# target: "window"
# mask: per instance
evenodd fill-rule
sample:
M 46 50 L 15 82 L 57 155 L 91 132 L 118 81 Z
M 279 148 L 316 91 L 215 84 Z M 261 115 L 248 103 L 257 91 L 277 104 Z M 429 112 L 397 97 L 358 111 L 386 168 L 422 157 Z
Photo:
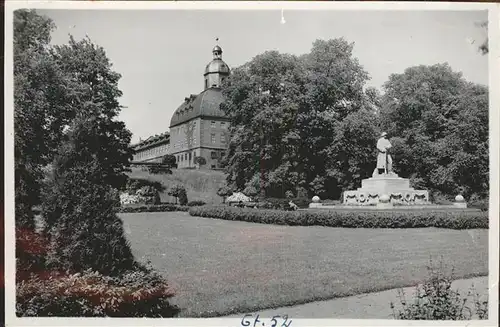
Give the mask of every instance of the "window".
M 225 151 L 221 151 L 221 157 L 225 157 Z
M 216 126 L 216 122 L 215 121 L 211 121 L 211 128 L 215 128 Z
M 184 158 L 186 161 L 188 159 L 188 155 L 189 154 L 185 153 Z
M 216 143 L 215 140 L 215 134 L 211 134 L 211 143 Z
M 189 156 L 189 161 L 193 160 L 192 159 L 192 154 L 190 151 Z
M 209 88 L 208 87 L 208 79 L 205 79 L 205 89 Z
M 217 159 L 217 153 L 214 151 L 212 151 L 211 154 L 211 159 Z
M 219 123 L 221 124 L 221 128 L 226 128 L 226 123 L 224 122 Z
M 225 144 L 226 142 L 225 134 L 223 132 L 221 135 L 221 143 Z
M 216 168 L 216 165 L 211 165 L 211 168 L 214 169 Z

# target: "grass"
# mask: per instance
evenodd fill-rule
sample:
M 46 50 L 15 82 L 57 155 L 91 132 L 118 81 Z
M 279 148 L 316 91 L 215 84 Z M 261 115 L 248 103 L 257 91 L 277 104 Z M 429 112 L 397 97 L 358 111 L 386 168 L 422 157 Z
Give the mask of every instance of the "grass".
M 167 194 L 169 188 L 174 185 L 179 184 L 183 185 L 185 187 L 189 201 L 197 200 L 201 200 L 209 204 L 219 204 L 222 202 L 222 198 L 216 194 L 217 190 L 224 184 L 226 177 L 224 173 L 220 171 L 198 169 L 173 169 L 171 174 L 151 174 L 147 171 L 143 171 L 139 168 L 132 168 L 132 170 L 128 175 L 133 178 L 141 178 L 161 182 L 166 188 L 165 192 L 160 194 L 161 201 L 174 203 L 176 199 Z
M 430 258 L 437 259 L 443 257 L 444 263 L 455 268 L 455 278 L 461 278 L 488 275 L 488 230 L 454 230 L 430 228 L 414 229 L 359 229 L 316 227 L 297 227 L 269 225 L 193 217 L 186 212 L 121 214 L 126 232 L 137 259 L 151 262 L 167 279 L 177 293 L 171 301 L 182 308 L 181 317 L 207 317 L 254 311 L 394 288 L 414 285 L 424 280 L 428 275 L 427 267 Z

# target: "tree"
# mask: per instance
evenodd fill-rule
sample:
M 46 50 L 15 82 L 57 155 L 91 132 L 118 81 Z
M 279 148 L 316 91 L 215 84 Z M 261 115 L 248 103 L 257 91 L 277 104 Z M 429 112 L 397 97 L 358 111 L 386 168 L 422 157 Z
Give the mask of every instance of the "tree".
M 135 263 L 130 247 L 124 235 L 122 222 L 116 215 L 116 209 L 120 203 L 117 194 L 110 184 L 102 181 L 110 181 L 109 170 L 95 153 L 95 149 L 90 145 L 99 135 L 99 122 L 79 113 L 68 134 L 69 140 L 61 145 L 53 163 L 53 176 L 48 185 L 44 198 L 44 216 L 48 224 L 48 231 L 52 244 L 51 264 L 60 269 L 80 272 L 89 269 L 95 270 L 107 275 L 117 275 L 129 270 L 133 270 Z
M 395 159 L 395 169 L 401 176 L 410 178 L 412 183 L 435 192 L 453 196 L 460 193 L 466 197 L 476 195 L 480 197 L 487 196 L 488 189 L 488 88 L 470 83 L 463 79 L 461 74 L 453 71 L 446 63 L 430 66 L 420 66 L 408 68 L 403 74 L 393 74 L 386 83 L 381 118 L 383 128 L 391 135 L 395 136 L 392 140 Z
M 172 187 L 171 187 L 168 192 L 168 195 L 172 196 L 176 198 L 176 204 L 178 199 L 179 200 L 179 204 L 182 205 L 186 205 L 188 202 L 187 194 L 185 188 L 181 185 L 176 185 Z
M 223 199 L 223 201 L 221 202 L 225 203 L 226 198 L 231 195 L 233 194 L 233 190 L 226 185 L 222 185 L 217 191 L 217 195 L 221 196 Z
M 131 151 L 128 146 L 131 134 L 124 127 L 123 123 L 114 120 L 121 108 L 117 100 L 121 93 L 117 86 L 120 75 L 111 70 L 111 65 L 103 49 L 95 45 L 88 39 L 77 42 L 71 37 L 69 44 L 55 47 L 49 45 L 51 32 L 55 26 L 51 20 L 31 10 L 17 10 L 14 15 L 14 81 L 15 85 L 14 104 L 16 211 L 16 224 L 20 227 L 24 226 L 33 227 L 32 207 L 40 203 L 40 189 L 44 176 L 42 168 L 51 163 L 59 146 L 67 140 L 67 130 L 78 111 L 86 111 L 99 117 L 100 124 L 96 126 L 101 132 L 90 146 L 100 149 L 99 156 L 101 161 L 108 161 L 107 166 L 109 170 L 106 178 L 112 176 L 114 186 L 121 187 L 127 177 L 122 173 L 128 168 L 122 164 L 131 158 Z M 96 110 L 96 102 L 100 106 Z
M 52 21 L 45 17 L 37 15 L 35 11 L 17 10 L 14 14 L 14 124 L 15 160 L 15 198 L 16 228 L 34 229 L 34 222 L 32 208 L 39 203 L 40 182 L 43 176 L 41 167 L 49 161 L 48 154 L 51 149 L 47 141 L 52 133 L 47 127 L 47 123 L 57 118 L 54 114 L 58 107 L 51 101 L 60 90 L 61 78 L 58 70 L 51 65 L 53 61 L 48 50 L 51 32 L 55 27 Z M 59 114 L 59 119 L 64 117 L 63 109 Z
M 229 185 L 240 191 L 248 187 L 253 187 L 265 196 L 284 197 L 286 191 L 290 190 L 297 195 L 299 188 L 321 195 L 338 190 L 327 186 L 336 178 L 327 174 L 328 167 L 334 165 L 333 158 L 330 162 L 326 150 L 332 143 L 337 133 L 336 126 L 352 113 L 357 112 L 366 105 L 366 95 L 363 91 L 363 85 L 369 76 L 352 56 L 353 45 L 342 39 L 325 41 L 316 41 L 313 45 L 311 52 L 300 57 L 271 51 L 257 56 L 248 63 L 234 70 L 231 76 L 227 79 L 223 89 L 225 100 L 220 107 L 231 119 L 231 140 L 226 160 L 228 175 L 227 181 Z

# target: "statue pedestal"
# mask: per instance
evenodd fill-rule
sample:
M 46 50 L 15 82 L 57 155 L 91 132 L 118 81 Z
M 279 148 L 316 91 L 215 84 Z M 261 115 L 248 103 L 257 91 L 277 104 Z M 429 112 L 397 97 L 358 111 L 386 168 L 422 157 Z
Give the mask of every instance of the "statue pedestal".
M 362 180 L 362 187 L 355 190 L 344 192 L 343 203 L 349 205 L 377 205 L 381 196 L 386 194 L 389 198 L 390 204 L 410 205 L 417 204 L 429 204 L 429 196 L 428 191 L 422 190 L 416 190 L 410 187 L 409 179 L 402 178 L 393 173 L 377 175 L 370 178 Z

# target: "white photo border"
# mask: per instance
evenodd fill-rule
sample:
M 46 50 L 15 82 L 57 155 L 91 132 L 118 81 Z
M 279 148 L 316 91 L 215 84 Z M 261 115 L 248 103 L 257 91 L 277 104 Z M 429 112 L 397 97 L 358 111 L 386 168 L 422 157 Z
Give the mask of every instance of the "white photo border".
M 5 320 L 7 326 L 167 326 L 241 326 L 241 319 L 225 318 L 190 319 L 184 318 L 169 318 L 163 319 L 141 318 L 18 318 L 15 314 L 15 278 L 14 195 L 13 98 L 13 43 L 13 12 L 18 9 L 29 8 L 39 9 L 104 10 L 192 10 L 196 9 L 215 10 L 361 10 L 438 10 L 443 11 L 488 10 L 488 25 L 489 51 L 488 58 L 489 76 L 490 166 L 489 254 L 489 320 L 456 322 L 414 321 L 389 320 L 293 319 L 293 326 L 454 326 L 498 326 L 498 278 L 499 244 L 498 232 L 499 228 L 499 147 L 500 93 L 491 90 L 500 90 L 500 46 L 500 29 L 499 4 L 487 3 L 417 2 L 323 2 L 303 1 L 299 2 L 271 1 L 217 1 L 74 1 L 27 1 L 5 0 L 5 97 L 4 101 L 5 149 L 4 161 L 5 193 Z

